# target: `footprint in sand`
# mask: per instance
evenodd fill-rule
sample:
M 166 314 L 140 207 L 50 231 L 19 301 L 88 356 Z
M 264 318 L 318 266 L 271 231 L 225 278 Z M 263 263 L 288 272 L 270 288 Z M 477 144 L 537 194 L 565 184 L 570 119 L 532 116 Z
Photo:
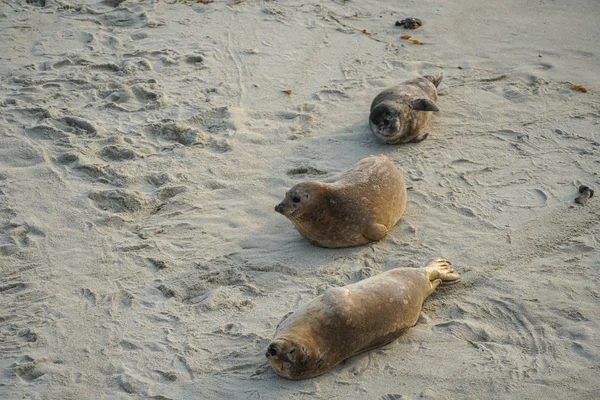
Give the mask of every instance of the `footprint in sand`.
M 99 151 L 98 155 L 102 158 L 111 161 L 118 161 L 133 160 L 139 157 L 134 151 L 126 147 L 117 145 L 109 145 L 104 147 Z
M 322 170 L 320 170 L 311 166 L 302 166 L 300 167 L 294 168 L 287 171 L 286 174 L 291 177 L 296 177 L 303 178 L 307 176 L 316 176 L 323 175 L 327 174 L 327 172 Z
M 92 191 L 88 196 L 94 203 L 100 209 L 117 213 L 135 213 L 146 209 L 149 207 L 150 203 L 144 194 L 136 191 L 128 191 L 121 189 L 113 189 L 115 190 Z
M 185 146 L 200 145 L 206 145 L 210 139 L 204 132 L 176 122 L 175 121 L 166 119 L 159 122 L 156 122 L 146 125 L 146 131 L 148 134 L 156 139 L 160 139 L 179 143 Z
M 67 380 L 67 374 L 61 371 L 64 367 L 61 366 L 62 362 L 57 360 L 51 362 L 48 358 L 34 359 L 26 355 L 11 366 L 15 376 L 27 382 L 31 382 L 45 375 L 50 375 L 54 379 Z
M 46 236 L 44 232 L 26 223 L 24 224 L 17 224 L 5 220 L 3 223 L 0 218 L 0 256 L 6 257 L 18 252 L 23 248 L 29 247 L 36 242 L 39 238 L 43 238 Z
M 65 116 L 56 121 L 60 125 L 62 125 L 63 131 L 75 134 L 76 135 L 84 135 L 94 137 L 98 135 L 98 130 L 96 126 L 92 123 L 84 119 L 79 117 L 69 116 Z
M 16 282 L 18 283 L 13 283 L 5 284 L 0 286 L 0 294 L 12 294 L 17 293 L 27 288 L 27 284 L 26 284 L 22 282 Z

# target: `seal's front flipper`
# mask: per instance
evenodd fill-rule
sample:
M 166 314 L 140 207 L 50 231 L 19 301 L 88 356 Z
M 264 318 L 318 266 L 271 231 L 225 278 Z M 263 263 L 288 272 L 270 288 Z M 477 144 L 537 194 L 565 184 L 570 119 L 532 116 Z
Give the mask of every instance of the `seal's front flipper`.
M 417 137 L 410 141 L 410 143 L 418 143 L 426 139 L 429 135 L 429 133 L 427 133 L 421 136 Z
M 370 240 L 377 241 L 382 239 L 387 235 L 388 231 L 384 224 L 373 223 L 368 227 L 367 231 L 362 235 L 366 238 Z
M 439 111 L 439 109 L 437 105 L 430 100 L 425 98 L 420 98 L 418 99 L 412 100 L 409 102 L 409 106 L 414 110 L 423 111 Z
M 277 325 L 276 328 L 276 332 L 277 330 L 284 321 L 292 314 L 293 314 L 293 311 L 291 311 L 287 313 L 280 321 Z

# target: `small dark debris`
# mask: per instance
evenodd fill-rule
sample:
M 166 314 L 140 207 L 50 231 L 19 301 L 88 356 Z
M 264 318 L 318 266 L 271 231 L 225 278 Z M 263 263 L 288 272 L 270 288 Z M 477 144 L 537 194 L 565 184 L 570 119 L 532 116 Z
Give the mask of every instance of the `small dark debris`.
M 579 188 L 580 197 L 579 195 L 575 200 L 576 203 L 583 205 L 585 205 L 589 199 L 593 197 L 594 193 L 594 190 L 585 185 L 581 185 Z
M 417 18 L 411 17 L 405 19 L 401 21 L 396 21 L 395 26 L 402 26 L 406 29 L 416 29 L 422 25 L 422 21 Z
M 167 263 L 166 262 L 162 260 L 159 260 L 152 258 L 147 259 L 149 260 L 152 265 L 158 269 L 167 269 L 168 267 Z

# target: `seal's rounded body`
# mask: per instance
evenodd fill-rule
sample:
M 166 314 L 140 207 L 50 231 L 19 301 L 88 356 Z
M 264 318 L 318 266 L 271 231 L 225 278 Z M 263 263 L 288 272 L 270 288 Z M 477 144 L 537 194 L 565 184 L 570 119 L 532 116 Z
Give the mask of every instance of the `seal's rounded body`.
M 385 143 L 390 144 L 398 144 L 410 142 L 418 142 L 425 139 L 428 135 L 419 136 L 430 120 L 432 111 L 440 111 L 436 104 L 438 99 L 437 88 L 443 77 L 442 73 L 435 76 L 424 76 L 406 81 L 394 87 L 385 90 L 376 96 L 371 105 L 369 121 L 371 129 L 375 136 Z
M 392 227 L 397 223 L 404 211 L 406 204 L 406 188 L 402 175 L 392 162 L 384 155 L 368 157 L 362 160 L 353 168 L 333 183 L 305 182 L 297 184 L 287 192 L 285 198 L 275 209 L 292 221 L 299 232 L 316 246 L 333 248 L 357 246 L 384 238 Z
M 330 289 L 281 321 L 276 330 L 275 336 L 268 348 L 266 355 L 277 374 L 285 378 L 296 380 L 310 378 L 323 374 L 347 358 L 370 349 L 384 345 L 396 339 L 407 329 L 416 324 L 424 301 L 443 281 L 454 281 L 460 278 L 445 260 L 437 259 L 423 269 L 405 268 L 393 269 L 378 275 L 350 285 Z

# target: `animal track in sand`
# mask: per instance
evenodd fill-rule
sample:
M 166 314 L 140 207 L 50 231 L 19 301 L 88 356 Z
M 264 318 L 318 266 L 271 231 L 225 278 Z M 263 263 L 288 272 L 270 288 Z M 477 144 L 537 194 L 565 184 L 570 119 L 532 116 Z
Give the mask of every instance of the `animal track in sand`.
M 13 137 L 0 137 L 0 170 L 4 168 L 16 168 L 29 167 L 40 164 L 44 162 L 43 153 L 31 144 Z
M 497 370 L 507 370 L 513 379 L 520 379 L 548 373 L 551 368 L 547 360 L 555 359 L 556 355 L 552 342 L 547 340 L 544 326 L 529 318 L 535 315 L 529 310 L 530 305 L 512 298 L 498 298 L 479 303 L 464 304 L 465 308 L 461 308 L 461 314 L 468 312 L 471 321 L 467 323 L 456 316 L 453 321 L 436 324 L 433 329 L 443 331 L 468 342 L 476 348 L 481 349 L 491 357 L 485 366 L 480 366 L 485 369 L 491 367 Z
M 70 136 L 65 132 L 55 128 L 49 125 L 40 124 L 29 128 L 26 128 L 27 134 L 31 139 L 42 140 L 58 140 L 67 138 Z
M 127 74 L 132 74 L 136 72 L 148 72 L 154 70 L 150 61 L 144 58 L 131 58 L 124 62 L 122 67 L 122 71 Z
M 170 382 L 174 382 L 178 379 L 178 375 L 177 372 L 173 371 L 156 370 L 152 371 L 156 373 L 159 375 L 159 379 L 155 379 L 160 381 L 163 380 Z
M 44 375 L 46 373 L 38 367 L 39 365 L 48 361 L 44 359 L 36 360 L 35 361 L 26 356 L 25 359 L 31 361 L 15 365 L 15 375 L 20 378 L 26 381 L 32 381 Z
M 86 299 L 89 305 L 92 306 L 96 306 L 96 296 L 94 292 L 89 289 L 85 288 L 82 288 L 80 292 L 81 296 Z
M 123 189 L 113 189 L 115 190 L 92 191 L 88 196 L 98 208 L 109 211 L 119 213 L 134 213 L 149 208 L 147 207 L 151 204 L 144 194 L 139 192 L 122 190 Z
M 160 187 L 172 181 L 174 179 L 167 173 L 163 172 L 161 173 L 157 173 L 151 174 L 146 177 L 146 180 L 154 186 L 156 187 Z
M 30 330 L 32 329 L 27 328 L 19 332 L 18 334 L 22 341 L 30 343 L 37 342 L 39 334 Z
M 120 7 L 108 12 L 96 15 L 96 19 L 102 26 L 109 27 L 139 28 L 148 24 L 148 18 L 146 13 L 144 12 L 137 13 L 132 11 L 125 7 Z M 89 8 L 87 12 L 92 12 Z M 85 12 L 85 9 L 81 10 Z
M 117 376 L 116 379 L 118 386 L 125 392 L 130 394 L 143 393 L 148 393 L 148 383 L 137 378 L 131 375 L 126 373 L 122 373 Z
M 146 130 L 150 135 L 160 139 L 177 142 L 185 146 L 190 146 L 198 144 L 205 145 L 208 143 L 209 137 L 204 132 L 176 122 L 172 120 L 165 119 L 159 122 L 156 122 L 146 125 Z
M 27 284 L 20 282 L 16 282 L 18 283 L 3 284 L 5 285 L 0 286 L 0 294 L 12 294 L 17 293 L 27 288 Z
M 61 123 L 63 129 L 61 130 L 78 135 L 87 135 L 93 137 L 98 136 L 98 130 L 94 124 L 82 118 L 71 116 L 64 116 L 55 122 Z
M 136 214 L 134 213 L 144 212 L 148 214 L 156 214 L 167 204 L 167 200 L 187 191 L 188 187 L 181 185 L 177 186 L 169 186 L 163 187 L 151 195 L 147 195 L 138 191 L 134 191 L 122 189 L 97 190 L 89 192 L 88 197 L 98 209 L 114 213 Z
M 162 282 L 157 288 L 166 298 L 173 298 L 180 302 L 190 304 L 197 304 L 208 311 L 228 308 L 241 309 L 254 305 L 248 295 L 255 296 L 260 294 L 261 290 L 255 286 L 249 274 L 237 267 L 229 267 L 220 257 L 207 264 L 198 265 L 195 269 L 178 272 L 176 276 L 171 275 L 170 279 Z
M 340 101 L 349 99 L 350 97 L 345 90 L 341 89 L 330 88 L 324 89 L 317 92 L 312 96 L 317 100 L 324 101 Z
M 125 186 L 129 178 L 127 175 L 123 175 L 117 172 L 113 166 L 106 164 L 77 164 L 71 169 L 77 173 L 81 173 L 83 176 L 96 178 L 98 182 L 109 184 L 120 187 Z M 70 161 L 74 156 L 72 153 L 58 157 L 67 163 L 71 163 L 75 161 Z
M 128 148 L 122 146 L 114 145 L 109 145 L 104 147 L 100 150 L 98 154 L 101 158 L 113 161 L 120 161 L 137 159 L 139 156 L 132 150 Z
M 317 176 L 327 174 L 327 172 L 325 171 L 320 170 L 311 166 L 301 166 L 303 167 L 299 167 L 288 170 L 286 173 L 288 176 L 292 177 L 301 176 L 299 177 L 312 176 Z
M 9 256 L 16 253 L 22 249 L 28 247 L 36 242 L 36 238 L 43 238 L 46 236 L 44 232 L 26 223 L 24 224 L 18 224 L 7 221 L 0 226 L 0 256 Z
M 21 358 L 18 362 L 12 364 L 11 368 L 14 372 L 15 376 L 27 382 L 31 382 L 47 374 L 52 376 L 52 379 L 58 379 L 62 380 L 66 378 L 65 374 L 61 370 L 61 366 L 62 362 L 58 360 L 52 361 L 46 358 L 34 359 L 26 355 Z
M 139 83 L 132 86 L 133 93 L 139 101 L 147 103 L 150 102 L 156 102 L 158 105 L 160 101 L 164 96 L 161 92 L 158 91 L 155 83 L 147 82 L 149 83 Z
M 231 112 L 229 111 L 229 107 L 220 107 L 216 108 L 212 108 L 205 110 L 189 119 L 188 123 L 202 127 L 206 131 L 215 134 L 223 133 L 228 130 L 228 125 L 227 121 L 231 119 Z

